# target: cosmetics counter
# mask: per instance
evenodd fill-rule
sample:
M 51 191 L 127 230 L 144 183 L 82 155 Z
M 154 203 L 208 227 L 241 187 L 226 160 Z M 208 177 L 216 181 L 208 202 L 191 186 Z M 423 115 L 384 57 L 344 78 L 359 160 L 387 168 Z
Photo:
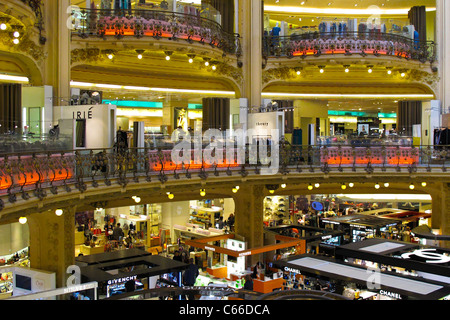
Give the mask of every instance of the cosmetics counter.
M 444 283 L 434 280 L 421 278 L 389 271 L 381 271 L 360 265 L 348 263 L 344 261 L 332 258 L 306 254 L 287 258 L 274 262 L 274 265 L 282 270 L 286 279 L 287 289 L 293 289 L 320 290 L 326 292 L 336 293 L 355 300 L 438 300 L 445 299 L 450 294 L 450 287 Z

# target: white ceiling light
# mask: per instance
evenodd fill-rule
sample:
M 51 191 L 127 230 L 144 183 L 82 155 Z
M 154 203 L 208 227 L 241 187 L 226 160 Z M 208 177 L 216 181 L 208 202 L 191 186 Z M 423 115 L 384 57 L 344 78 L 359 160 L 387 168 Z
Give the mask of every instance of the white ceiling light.
M 310 98 L 348 98 L 377 99 L 395 99 L 393 98 L 402 99 L 434 99 L 434 95 L 430 94 L 369 94 L 319 94 L 295 93 L 267 92 L 263 92 L 261 96 L 268 97 L 280 97 L 278 96 L 287 97 Z
M 377 9 L 373 8 L 361 9 L 357 8 L 353 9 L 349 8 L 310 8 L 297 6 L 293 6 L 265 5 L 263 10 L 267 13 L 271 12 L 291 14 L 301 13 L 305 14 L 330 15 L 343 15 L 347 16 L 352 15 L 407 15 L 410 8 L 398 9 Z M 427 12 L 436 11 L 436 7 L 427 7 L 426 10 Z
M 236 96 L 234 91 L 210 90 L 204 90 L 186 89 L 164 88 L 141 87 L 125 86 L 120 85 L 100 84 L 88 83 L 71 81 L 71 87 L 94 87 L 112 89 L 119 89 L 132 90 L 130 91 L 137 90 L 141 90 L 158 92 L 175 93 L 181 93 L 204 94 L 212 94 L 221 95 Z
M 28 83 L 29 82 L 29 78 L 28 77 L 18 76 L 8 75 L 4 74 L 0 74 L 0 80 L 12 81 L 23 82 Z

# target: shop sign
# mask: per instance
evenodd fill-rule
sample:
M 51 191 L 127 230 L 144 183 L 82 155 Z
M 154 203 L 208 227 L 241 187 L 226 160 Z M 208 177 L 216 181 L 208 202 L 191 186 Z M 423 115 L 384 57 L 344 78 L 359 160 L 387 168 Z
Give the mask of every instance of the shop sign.
M 312 202 L 311 205 L 312 209 L 316 210 L 317 211 L 323 211 L 324 207 L 323 207 L 322 203 L 318 202 Z
M 90 107 L 88 111 L 79 111 L 73 112 L 73 119 L 81 120 L 82 119 L 92 119 L 93 117 L 93 110 L 92 112 L 93 107 Z
M 442 264 L 450 262 L 450 256 L 448 256 L 436 252 L 436 249 L 419 249 L 421 250 L 416 250 L 412 252 L 406 253 L 404 253 L 400 256 L 404 259 L 411 259 L 411 256 L 414 256 L 425 259 L 428 259 L 424 261 L 427 263 L 438 264 Z
M 108 280 L 108 285 L 120 283 L 126 282 L 132 280 L 136 280 L 137 278 L 136 274 L 135 276 L 130 276 L 116 279 L 110 280 Z
M 297 269 L 288 267 L 284 267 L 284 271 L 289 272 L 295 273 L 297 274 L 301 274 L 301 271 Z
M 248 252 L 239 253 L 239 257 L 247 256 L 251 255 L 251 251 L 246 251 Z
M 204 246 L 205 250 L 209 250 L 215 252 L 215 248 L 213 247 L 205 246 L 205 248 Z
M 333 238 L 332 237 L 332 235 L 326 235 L 328 236 L 323 236 L 322 235 L 321 240 L 325 240 Z
M 338 222 L 326 220 L 323 220 L 324 223 L 328 223 L 337 225 L 341 224 Z
M 381 289 L 379 292 L 379 294 L 390 297 L 391 298 L 397 299 L 401 300 L 402 298 L 400 294 L 392 292 L 386 291 Z
M 354 224 L 350 224 L 350 228 L 351 227 L 357 228 L 365 230 L 367 229 L 367 227 L 359 225 Z

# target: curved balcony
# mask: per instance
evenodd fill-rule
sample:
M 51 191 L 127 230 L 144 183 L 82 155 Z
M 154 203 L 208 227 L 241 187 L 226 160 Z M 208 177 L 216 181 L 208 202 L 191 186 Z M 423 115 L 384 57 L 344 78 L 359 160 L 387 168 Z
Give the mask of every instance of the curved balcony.
M 186 183 L 191 186 L 196 183 L 217 182 L 232 184 L 241 179 L 254 179 L 263 183 L 274 183 L 275 189 L 288 178 L 297 183 L 310 183 L 312 177 L 326 177 L 330 183 L 341 183 L 347 179 L 358 177 L 364 182 L 368 182 L 368 175 L 373 179 L 393 179 L 397 182 L 410 183 L 412 174 L 419 179 L 438 181 L 448 179 L 446 173 L 450 165 L 450 148 L 446 146 L 418 146 L 380 145 L 376 146 L 354 145 L 294 146 L 283 143 L 279 145 L 278 156 L 269 161 L 262 161 L 249 147 L 245 148 L 245 161 L 238 163 L 236 149 L 219 149 L 217 155 L 222 153 L 222 159 L 219 163 L 209 164 L 204 161 L 194 162 L 195 151 L 192 151 L 190 163 L 175 164 L 172 160 L 172 149 L 154 148 L 119 150 L 111 149 L 97 150 L 53 151 L 4 154 L 0 157 L 0 198 L 0 210 L 4 210 L 8 202 L 12 206 L 22 198 L 25 202 L 34 200 L 40 201 L 52 194 L 59 195 L 69 194 L 74 188 L 81 193 L 101 187 L 119 187 L 124 188 L 129 184 L 135 184 L 142 188 L 142 183 L 155 183 L 155 185 Z M 268 174 L 262 170 L 271 168 L 272 172 Z
M 99 9 L 81 9 L 71 12 L 74 19 L 72 36 L 77 36 L 83 39 L 90 37 L 97 37 L 103 39 L 110 37 L 121 39 L 125 37 L 133 37 L 137 39 L 146 37 L 150 37 L 157 40 L 162 39 L 166 39 L 174 41 L 183 40 L 190 44 L 196 42 L 202 44 L 207 44 L 214 48 L 219 48 L 225 53 L 240 56 L 241 52 L 240 42 L 238 34 L 232 34 L 225 32 L 217 22 L 198 16 L 167 11 L 131 9 L 127 10 Z
M 365 57 L 371 55 L 375 57 L 386 56 L 409 60 L 416 60 L 423 63 L 435 61 L 437 56 L 436 44 L 430 41 L 424 42 L 416 41 L 400 35 L 385 33 L 361 32 L 330 33 L 314 32 L 308 32 L 303 34 L 279 37 L 269 36 L 264 36 L 263 43 L 263 54 L 265 58 L 290 58 L 299 57 L 303 59 L 309 57 L 318 57 L 322 55 L 336 55 L 340 54 L 345 56 L 358 55 Z

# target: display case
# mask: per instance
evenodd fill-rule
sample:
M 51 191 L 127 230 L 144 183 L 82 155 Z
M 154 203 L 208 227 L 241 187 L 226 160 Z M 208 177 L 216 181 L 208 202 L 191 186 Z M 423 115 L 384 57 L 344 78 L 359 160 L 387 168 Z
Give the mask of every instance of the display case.
M 266 225 L 270 227 L 275 226 L 282 224 L 291 224 L 289 213 L 289 196 L 275 196 L 273 197 L 266 197 L 264 200 L 264 221 Z
M 216 226 L 216 222 L 220 216 L 223 216 L 223 208 L 214 206 L 208 207 L 201 206 L 197 205 L 190 205 L 190 219 L 189 223 L 201 225 L 205 227 L 205 229 Z

